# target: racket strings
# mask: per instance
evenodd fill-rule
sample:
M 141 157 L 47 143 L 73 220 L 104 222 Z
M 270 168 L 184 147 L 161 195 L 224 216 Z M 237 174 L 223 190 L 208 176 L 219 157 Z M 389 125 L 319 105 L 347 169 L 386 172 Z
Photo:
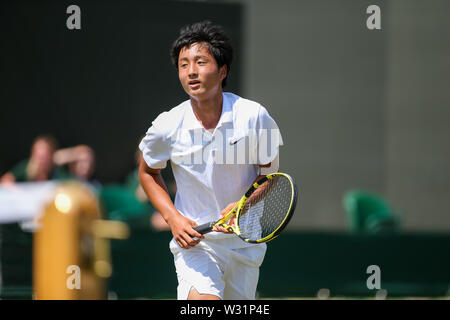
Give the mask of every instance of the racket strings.
M 238 223 L 241 234 L 244 237 L 251 240 L 258 240 L 266 237 L 276 231 L 283 222 L 290 209 L 292 196 L 292 188 L 289 179 L 283 176 L 275 176 L 274 178 L 267 181 L 255 190 L 253 194 L 249 198 L 239 216 Z

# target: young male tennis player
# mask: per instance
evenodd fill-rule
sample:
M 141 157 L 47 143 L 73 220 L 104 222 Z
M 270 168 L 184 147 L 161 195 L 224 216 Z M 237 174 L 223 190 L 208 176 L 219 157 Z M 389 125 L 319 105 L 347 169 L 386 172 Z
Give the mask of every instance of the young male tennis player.
M 177 299 L 254 299 L 259 275 L 259 268 L 266 252 L 266 244 L 248 244 L 219 226 L 216 231 L 202 236 L 192 228 L 216 219 L 233 208 L 234 204 L 259 176 L 278 171 L 278 147 L 282 142 L 277 125 L 264 107 L 257 103 L 223 91 L 231 65 L 233 52 L 230 40 L 220 27 L 209 22 L 201 22 L 184 27 L 172 47 L 171 55 L 183 88 L 190 99 L 159 115 L 153 122 L 139 146 L 143 154 L 139 175 L 140 181 L 151 202 L 170 226 L 173 236 L 169 246 L 174 258 L 178 280 Z M 170 159 L 177 186 L 175 204 L 171 201 L 160 172 L 166 165 Z

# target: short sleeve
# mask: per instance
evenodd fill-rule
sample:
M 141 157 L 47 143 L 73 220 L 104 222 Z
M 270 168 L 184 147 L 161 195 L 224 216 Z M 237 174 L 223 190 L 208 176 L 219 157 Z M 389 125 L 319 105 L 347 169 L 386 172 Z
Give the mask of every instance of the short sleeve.
M 160 130 L 157 125 L 153 124 L 147 131 L 145 136 L 139 144 L 139 148 L 142 152 L 144 160 L 149 167 L 155 169 L 163 169 L 167 166 L 167 162 L 170 158 L 170 139 L 166 138 L 163 130 Z
M 265 108 L 261 106 L 259 112 L 256 126 L 257 132 L 258 143 L 257 152 L 257 164 L 264 165 L 272 162 L 279 154 L 279 146 L 283 146 L 283 142 L 280 130 L 278 126 L 274 120 L 269 114 Z

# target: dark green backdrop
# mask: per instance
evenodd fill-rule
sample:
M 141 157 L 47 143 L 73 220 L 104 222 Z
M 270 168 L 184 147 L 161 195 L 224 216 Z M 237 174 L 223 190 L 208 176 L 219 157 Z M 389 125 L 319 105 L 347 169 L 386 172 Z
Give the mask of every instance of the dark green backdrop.
M 179 29 L 186 24 L 206 19 L 222 25 L 233 41 L 236 53 L 226 89 L 240 94 L 241 6 L 236 4 L 217 4 L 190 2 L 156 1 L 21 1 L 7 1 L 0 4 L 0 27 L 2 46 L 0 52 L 2 64 L 0 94 L 1 113 L 0 142 L 1 149 L 0 164 L 0 175 L 21 159 L 27 157 L 32 139 L 40 133 L 51 133 L 58 139 L 62 147 L 83 143 L 91 145 L 98 154 L 97 178 L 102 182 L 120 181 L 134 165 L 134 155 L 139 139 L 146 131 L 155 117 L 161 112 L 175 106 L 187 98 L 178 81 L 176 70 L 172 67 L 169 53 L 171 45 L 178 35 Z M 77 4 L 81 10 L 81 30 L 69 30 L 66 26 L 67 15 L 66 10 L 70 4 Z

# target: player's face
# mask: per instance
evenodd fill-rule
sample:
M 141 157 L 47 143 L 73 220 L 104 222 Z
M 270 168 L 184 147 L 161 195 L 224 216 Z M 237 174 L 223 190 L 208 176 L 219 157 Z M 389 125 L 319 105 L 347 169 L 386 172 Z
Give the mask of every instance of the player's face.
M 226 75 L 226 66 L 224 65 L 219 70 L 216 60 L 208 51 L 206 45 L 199 43 L 195 43 L 189 47 L 184 47 L 180 52 L 178 62 L 179 78 L 183 88 L 190 97 L 201 100 L 210 98 L 217 94 L 222 92 L 222 81 Z

